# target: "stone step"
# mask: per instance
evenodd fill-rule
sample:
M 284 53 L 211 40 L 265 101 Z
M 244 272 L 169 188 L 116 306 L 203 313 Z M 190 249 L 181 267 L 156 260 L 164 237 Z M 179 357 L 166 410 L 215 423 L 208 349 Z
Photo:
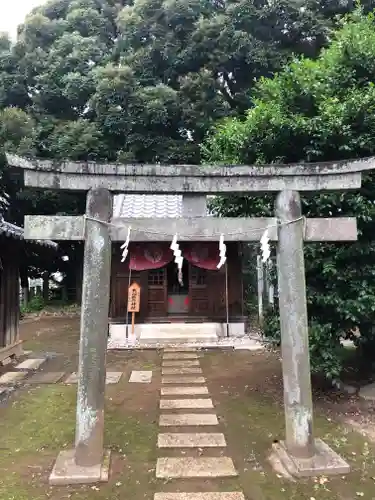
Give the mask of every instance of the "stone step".
M 241 492 L 185 492 L 177 493 L 162 492 L 154 494 L 154 500 L 245 500 L 245 495 Z
M 222 447 L 226 447 L 226 441 L 223 433 L 163 433 L 158 435 L 158 448 L 201 448 Z
M 211 399 L 185 399 L 167 400 L 165 399 L 160 401 L 160 409 L 164 410 L 181 409 L 213 409 L 214 407 Z
M 25 360 L 21 363 L 16 366 L 15 369 L 18 370 L 36 370 L 47 360 L 44 358 L 31 358 Z
M 17 372 L 7 372 L 0 377 L 0 385 L 8 385 L 16 383 L 20 381 L 26 377 L 27 373 L 27 372 L 23 371 L 19 371 Z
M 152 371 L 145 371 L 133 370 L 129 379 L 130 384 L 131 383 L 151 383 L 152 379 Z
M 175 360 L 198 359 L 198 354 L 195 352 L 178 352 L 174 353 L 173 352 L 169 353 L 164 353 L 163 356 L 163 360 Z
M 162 384 L 204 384 L 207 380 L 203 377 L 199 376 L 164 376 L 161 380 Z
M 211 426 L 218 425 L 218 420 L 216 414 L 198 414 L 161 414 L 159 418 L 159 425 L 165 427 L 194 426 Z
M 169 368 L 171 367 L 164 368 L 166 367 L 162 367 L 162 375 L 174 375 L 195 374 L 201 374 L 203 373 L 201 368 L 199 367 L 178 367 L 180 368 L 175 367 Z
M 191 478 L 208 478 L 229 477 L 233 477 L 238 475 L 231 458 L 227 457 L 216 457 L 212 458 L 202 457 L 197 458 L 189 457 L 165 457 L 157 459 L 156 472 L 156 477 L 164 479 Z
M 165 348 L 164 351 L 165 353 L 170 352 L 196 352 L 196 349 L 195 349 L 191 347 L 168 347 L 170 348 Z
M 161 396 L 176 396 L 199 395 L 209 395 L 208 388 L 205 386 L 174 386 L 176 387 L 171 386 L 167 387 L 161 387 Z
M 106 384 L 117 384 L 122 376 L 122 372 L 107 372 L 106 377 Z M 74 384 L 78 383 L 78 377 L 79 379 L 78 373 L 74 372 L 65 380 L 65 384 Z
M 198 367 L 200 366 L 200 362 L 197 358 L 192 360 L 166 360 L 162 361 L 162 367 L 165 368 L 186 367 Z

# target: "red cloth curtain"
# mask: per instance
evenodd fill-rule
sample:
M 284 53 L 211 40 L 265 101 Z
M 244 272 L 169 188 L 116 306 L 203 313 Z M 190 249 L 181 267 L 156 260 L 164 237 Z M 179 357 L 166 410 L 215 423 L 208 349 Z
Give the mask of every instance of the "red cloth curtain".
M 147 243 L 143 243 L 130 245 L 129 250 L 130 257 L 129 262 L 129 266 L 131 270 L 138 271 L 148 270 L 161 268 L 168 264 L 173 258 L 173 252 L 171 251 L 169 243 Z
M 217 265 L 220 259 L 219 256 L 219 244 L 216 242 L 206 242 L 204 243 L 197 243 L 187 244 L 183 246 L 182 250 L 183 256 L 188 262 L 197 267 L 208 270 L 217 270 Z

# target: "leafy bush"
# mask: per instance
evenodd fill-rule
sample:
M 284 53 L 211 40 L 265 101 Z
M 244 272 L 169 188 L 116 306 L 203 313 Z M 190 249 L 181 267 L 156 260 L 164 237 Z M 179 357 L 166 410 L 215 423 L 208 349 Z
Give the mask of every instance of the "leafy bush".
M 228 119 L 218 125 L 206 141 L 202 150 L 209 163 L 264 163 L 323 162 L 375 156 L 375 23 L 373 14 L 365 15 L 358 9 L 353 15 L 344 19 L 341 28 L 332 38 L 331 45 L 315 60 L 298 58 L 273 78 L 263 79 L 257 84 L 253 98 L 253 105 L 243 120 Z M 375 226 L 375 174 L 371 173 L 363 176 L 362 188 L 355 192 L 316 194 L 302 199 L 304 215 L 314 217 L 356 216 L 358 223 L 358 241 L 354 243 L 320 244 L 305 244 L 306 276 L 310 334 L 310 350 L 313 370 L 323 372 L 330 376 L 337 375 L 341 368 L 341 351 L 340 338 L 354 338 L 364 355 L 375 355 Z M 243 216 L 273 216 L 274 196 L 269 195 L 256 198 L 234 196 L 216 200 L 215 209 L 220 215 Z M 266 334 L 277 335 L 277 320 L 271 316 L 265 323 Z M 354 337 L 355 330 L 360 332 L 360 337 Z

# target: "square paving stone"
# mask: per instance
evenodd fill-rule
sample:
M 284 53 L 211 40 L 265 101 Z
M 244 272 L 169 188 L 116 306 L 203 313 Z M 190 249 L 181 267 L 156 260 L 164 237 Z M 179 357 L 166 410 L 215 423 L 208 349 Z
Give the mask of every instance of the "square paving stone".
M 160 401 L 160 409 L 164 410 L 168 409 L 172 410 L 173 409 L 213 409 L 214 407 L 211 399 L 187 399 L 165 400 L 165 399 Z
M 167 493 L 161 492 L 154 495 L 154 500 L 245 500 L 244 494 L 241 492 L 193 492 Z
M 199 367 L 200 363 L 198 359 L 195 359 L 191 360 L 165 360 L 161 363 L 163 368 L 172 367 Z
M 13 384 L 20 381 L 26 377 L 27 373 L 28 372 L 19 371 L 17 372 L 8 372 L 4 374 L 0 377 L 0 385 L 6 385 Z
M 190 359 L 198 359 L 198 356 L 196 352 L 190 352 L 192 353 L 186 352 L 180 352 L 182 353 L 177 352 L 173 353 L 174 352 L 170 353 L 164 353 L 163 355 L 163 359 L 166 360 L 171 360 Z
M 28 378 L 27 383 L 32 384 L 54 384 L 58 382 L 64 377 L 65 373 L 66 372 L 40 372 L 33 375 L 29 380 Z
M 163 377 L 162 378 L 162 384 L 203 384 L 207 381 L 204 377 L 196 376 L 165 376 Z
M 151 383 L 152 377 L 152 371 L 139 371 L 133 370 L 130 377 L 129 382 L 134 383 Z
M 201 374 L 203 373 L 201 368 L 199 367 L 163 367 L 162 370 L 162 375 L 175 375 L 194 374 Z
M 226 441 L 223 433 L 163 433 L 158 435 L 158 448 L 201 448 L 222 447 L 226 447 Z
M 118 383 L 122 375 L 122 372 L 107 372 L 106 377 L 106 384 L 114 384 Z M 78 383 L 78 373 L 74 372 L 65 380 L 65 384 L 73 384 Z
M 216 414 L 162 414 L 159 418 L 159 425 L 167 427 L 177 426 L 211 426 L 218 425 L 218 420 Z
M 156 472 L 156 477 L 165 479 L 184 478 L 196 478 L 229 477 L 237 476 L 238 475 L 231 458 L 227 457 L 222 457 L 206 458 L 201 457 L 197 458 L 191 457 L 165 457 L 157 459 Z
M 15 369 L 20 370 L 36 370 L 44 363 L 46 359 L 44 358 L 29 358 L 31 359 L 27 359 L 21 363 L 16 366 Z
M 175 396 L 198 395 L 209 395 L 208 388 L 205 386 L 174 386 L 176 387 L 171 386 L 161 387 L 161 396 Z

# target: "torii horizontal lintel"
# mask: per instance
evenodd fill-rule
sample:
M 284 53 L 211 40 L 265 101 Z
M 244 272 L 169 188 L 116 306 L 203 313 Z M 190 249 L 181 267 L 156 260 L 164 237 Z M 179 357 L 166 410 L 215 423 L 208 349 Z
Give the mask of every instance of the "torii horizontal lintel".
M 178 234 L 179 241 L 218 241 L 221 234 L 223 234 L 226 242 L 235 241 L 241 242 L 259 241 L 266 228 L 270 240 L 277 241 L 276 218 L 231 218 L 197 217 L 195 218 L 137 218 L 127 219 L 121 218 L 113 219 L 110 226 L 111 237 L 112 241 L 126 241 L 129 225 L 132 229 L 131 234 L 131 242 L 152 242 L 171 241 L 174 234 Z M 25 216 L 25 239 L 76 240 L 83 240 L 85 236 L 85 223 L 91 221 L 83 216 Z M 338 218 L 305 218 L 304 240 L 310 242 L 356 241 L 357 237 L 357 227 L 356 218 L 346 217 Z
M 257 192 L 275 192 L 284 190 L 311 191 L 356 189 L 361 186 L 361 172 L 375 168 L 375 157 L 337 162 L 325 163 L 305 163 L 286 165 L 272 165 L 248 166 L 226 165 L 217 166 L 207 165 L 167 165 L 117 164 L 110 163 L 102 164 L 92 162 L 82 163 L 67 161 L 29 159 L 6 153 L 8 164 L 13 167 L 20 168 L 24 171 L 24 178 L 26 186 L 54 189 L 86 191 L 93 188 L 103 187 L 113 192 L 144 193 L 156 194 L 161 193 L 196 193 L 215 194 Z

